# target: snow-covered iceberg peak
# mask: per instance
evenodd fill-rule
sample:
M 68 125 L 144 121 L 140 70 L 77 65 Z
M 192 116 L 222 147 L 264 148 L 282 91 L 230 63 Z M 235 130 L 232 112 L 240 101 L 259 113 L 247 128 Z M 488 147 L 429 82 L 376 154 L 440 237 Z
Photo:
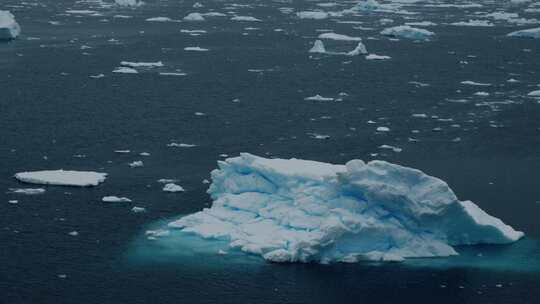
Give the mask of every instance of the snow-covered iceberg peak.
M 21 30 L 19 25 L 15 20 L 15 18 L 13 14 L 12 14 L 8 11 L 4 11 L 0 10 L 0 40 L 10 40 L 15 38 L 19 35 Z
M 438 257 L 458 254 L 452 246 L 485 243 L 503 244 L 513 242 L 521 238 L 523 234 L 486 213 L 471 201 L 460 201 L 445 182 L 420 171 L 382 161 L 365 162 L 355 159 L 342 166 L 313 161 L 294 159 L 268 159 L 245 153 L 218 163 L 219 167 L 211 173 L 213 181 L 208 191 L 214 201 L 212 207 L 169 223 L 170 227 L 198 235 L 203 238 L 225 240 L 231 248 L 237 248 L 245 252 L 260 255 L 267 260 L 275 262 L 355 262 L 360 260 L 397 261 L 414 257 Z

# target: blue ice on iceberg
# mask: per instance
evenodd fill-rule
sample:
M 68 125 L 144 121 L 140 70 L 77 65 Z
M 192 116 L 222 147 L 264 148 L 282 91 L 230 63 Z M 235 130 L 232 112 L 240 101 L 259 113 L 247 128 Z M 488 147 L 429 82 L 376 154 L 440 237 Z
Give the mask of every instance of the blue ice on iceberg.
M 0 10 L 0 40 L 8 40 L 15 39 L 20 34 L 21 30 L 20 26 L 15 20 L 14 15 L 7 11 Z
M 524 234 L 505 224 L 499 219 L 489 215 L 471 201 L 460 201 L 444 181 L 425 174 L 421 171 L 378 160 L 366 163 L 361 160 L 352 160 L 343 165 L 339 165 L 299 159 L 268 159 L 244 153 L 239 156 L 218 162 L 219 168 L 211 172 L 212 183 L 208 191 L 214 201 L 211 207 L 169 223 L 169 227 L 190 235 L 226 243 L 230 248 L 261 256 L 266 260 L 274 262 L 317 262 L 321 263 L 369 261 L 401 261 L 408 258 L 425 257 L 441 257 L 458 255 L 453 246 L 479 244 L 503 244 L 518 241 Z

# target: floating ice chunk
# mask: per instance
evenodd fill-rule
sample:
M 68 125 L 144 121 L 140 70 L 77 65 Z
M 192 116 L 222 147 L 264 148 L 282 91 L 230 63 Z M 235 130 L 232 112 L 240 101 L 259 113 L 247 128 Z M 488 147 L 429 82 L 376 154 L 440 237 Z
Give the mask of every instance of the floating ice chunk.
M 66 10 L 66 13 L 70 14 L 87 15 L 92 15 L 97 14 L 97 12 L 92 10 Z
M 354 262 L 362 260 L 395 261 L 418 257 L 442 257 L 458 254 L 452 246 L 488 243 L 502 244 L 517 241 L 523 234 L 486 213 L 470 201 L 460 201 L 445 182 L 417 170 L 382 161 L 373 161 L 366 163 L 360 160 L 351 160 L 345 166 L 298 159 L 268 159 L 245 153 L 237 157 L 218 162 L 219 169 L 212 171 L 212 183 L 208 191 L 214 201 L 211 207 L 169 223 L 169 227 L 205 238 L 227 241 L 231 248 L 258 255 L 272 262 Z
M 166 145 L 169 147 L 175 147 L 186 148 L 197 147 L 195 146 L 197 145 L 193 144 L 180 143 L 173 142 Z
M 538 28 L 532 28 L 530 29 L 517 31 L 509 33 L 508 36 L 513 37 L 524 37 L 531 38 L 540 39 L 540 27 Z
M 205 21 L 205 18 L 199 13 L 194 12 L 196 13 L 191 13 L 184 17 L 183 20 L 186 21 Z
M 317 94 L 317 95 L 309 97 L 304 98 L 304 100 L 309 101 L 334 101 L 334 98 L 328 97 L 324 97 L 320 95 Z
M 185 47 L 184 50 L 187 51 L 193 51 L 204 52 L 209 51 L 209 49 L 203 48 L 197 46 L 195 47 Z
M 165 184 L 169 183 L 173 183 L 177 181 L 176 179 L 159 179 L 157 182 Z
M 68 233 L 68 235 L 73 236 L 77 236 L 80 234 L 76 231 L 72 231 Z
M 419 22 L 406 22 L 405 25 L 414 26 L 424 27 L 431 26 L 435 26 L 438 24 L 430 21 L 421 21 Z
M 46 190 L 42 188 L 11 188 L 10 191 L 11 193 L 29 195 L 33 195 L 42 194 L 46 192 Z
M 326 53 L 325 47 L 322 41 L 320 40 L 316 40 L 314 43 L 313 47 L 308 51 L 311 53 Z
M 128 202 L 132 202 L 132 200 L 126 197 L 108 196 L 106 196 L 102 198 L 102 202 L 109 203 L 117 203 Z
M 8 203 L 11 204 L 18 204 L 19 201 L 17 200 L 8 200 Z
M 402 150 L 402 148 L 397 147 L 389 145 L 384 144 L 384 145 L 379 146 L 379 148 L 384 149 L 388 149 L 393 151 L 397 153 L 401 152 Z
M 435 33 L 424 29 L 415 28 L 407 25 L 400 25 L 402 26 L 397 26 L 389 28 L 384 29 L 381 33 L 382 35 L 396 37 L 400 37 L 408 39 L 421 40 L 428 40 L 436 35 Z
M 356 56 L 362 54 L 368 54 L 368 52 L 365 46 L 362 42 L 358 42 L 357 46 L 351 51 L 347 53 L 346 54 L 346 55 L 351 56 Z
M 495 25 L 487 20 L 470 20 L 468 21 L 464 21 L 451 23 L 451 25 L 458 26 L 462 26 L 481 27 L 492 27 Z
M 297 16 L 302 19 L 311 19 L 320 20 L 325 19 L 329 17 L 329 15 L 327 12 L 321 11 L 302 11 L 297 13 Z
M 126 7 L 138 7 L 144 4 L 144 2 L 143 1 L 135 0 L 116 0 L 114 1 L 116 5 Z
M 328 135 L 316 133 L 309 133 L 310 137 L 316 139 L 321 139 L 323 140 L 328 139 L 331 137 Z
M 390 128 L 382 126 L 381 127 L 377 127 L 376 131 L 379 132 L 389 132 L 390 130 Z
M 528 92 L 528 96 L 535 97 L 540 97 L 540 90 L 537 90 L 533 91 L 529 93 Z
M 74 186 L 78 186 L 82 187 L 91 186 L 96 186 L 104 181 L 107 175 L 106 173 L 87 171 L 75 171 L 53 170 L 46 170 L 44 171 L 23 172 L 15 174 L 15 178 L 25 183 L 49 185 Z
M 21 29 L 19 25 L 16 21 L 14 15 L 7 11 L 0 10 L 0 40 L 10 40 L 15 38 L 20 35 Z
M 341 41 L 359 41 L 363 40 L 359 37 L 353 37 L 346 35 L 329 32 L 331 33 L 323 33 L 318 36 L 319 39 L 327 39 Z
M 491 86 L 491 84 L 489 83 L 482 83 L 466 80 L 468 81 L 465 81 L 459 82 L 464 85 L 481 86 Z
M 120 65 L 134 68 L 139 67 L 144 67 L 148 68 L 157 67 L 163 67 L 164 65 L 161 61 L 155 62 L 137 62 L 121 61 Z
M 138 72 L 137 70 L 132 68 L 126 67 L 118 67 L 113 70 L 113 73 L 118 73 L 133 74 L 137 74 Z
M 147 18 L 146 21 L 153 22 L 174 22 L 176 21 L 168 17 L 153 17 L 151 18 Z
M 384 60 L 391 59 L 391 57 L 389 56 L 373 54 L 370 54 L 366 56 L 365 55 L 365 59 L 370 60 Z
M 259 19 L 251 16 L 235 16 L 230 19 L 234 21 L 249 22 L 259 22 L 263 21 Z
M 201 8 L 205 6 L 199 2 L 197 2 L 191 7 L 196 8 Z
M 139 161 L 134 161 L 128 164 L 131 168 L 143 167 L 144 165 L 143 161 L 137 160 Z
M 134 206 L 131 210 L 131 212 L 136 213 L 143 213 L 147 211 L 146 208 L 142 207 L 140 207 Z
M 186 76 L 187 74 L 188 73 L 178 72 L 160 72 L 159 75 L 166 76 Z
M 184 192 L 185 190 L 182 186 L 172 183 L 169 183 L 165 184 L 162 190 L 165 192 Z

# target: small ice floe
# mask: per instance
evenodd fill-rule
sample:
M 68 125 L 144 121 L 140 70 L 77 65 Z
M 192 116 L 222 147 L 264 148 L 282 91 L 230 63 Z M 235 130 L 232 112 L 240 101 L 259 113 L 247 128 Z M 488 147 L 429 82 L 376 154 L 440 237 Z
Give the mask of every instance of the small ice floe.
M 114 1 L 117 6 L 128 7 L 138 7 L 144 4 L 144 2 L 139 0 L 116 0 Z
M 538 28 L 534 28 L 523 30 L 515 31 L 508 34 L 507 36 L 512 37 L 522 37 L 531 38 L 540 39 L 540 27 Z
M 160 72 L 159 75 L 164 76 L 186 76 L 187 74 L 188 73 L 178 72 Z
M 94 172 L 90 171 L 81 171 L 47 170 L 42 171 L 23 172 L 15 174 L 15 178 L 26 183 L 50 185 L 73 186 L 78 186 L 82 187 L 89 186 L 96 186 L 106 180 L 107 173 Z
M 467 21 L 463 21 L 451 23 L 451 25 L 456 26 L 461 26 L 480 27 L 492 27 L 495 25 L 487 20 L 469 20 Z
M 327 12 L 321 11 L 302 11 L 295 14 L 301 19 L 311 19 L 320 20 L 325 19 L 329 17 L 329 15 Z
M 154 17 L 146 19 L 146 21 L 153 22 L 176 22 L 176 20 L 174 20 L 168 17 Z
M 320 40 L 316 40 L 314 43 L 313 47 L 309 50 L 309 53 L 326 53 L 326 50 L 324 45 L 322 41 Z
M 206 48 L 202 48 L 197 46 L 195 47 L 185 47 L 184 50 L 187 51 L 192 51 L 205 52 L 210 50 Z
M 95 79 L 97 79 L 105 77 L 105 75 L 103 74 L 99 74 L 95 75 L 91 75 L 88 77 Z
M 491 86 L 491 84 L 489 83 L 482 83 L 466 80 L 468 81 L 465 81 L 459 82 L 464 85 L 479 86 Z
M 196 8 L 201 8 L 205 6 L 199 2 L 197 2 L 191 7 Z
M 165 184 L 170 183 L 174 183 L 178 180 L 174 179 L 160 179 L 156 182 Z
M 113 73 L 117 73 L 132 74 L 137 74 L 138 72 L 137 70 L 129 67 L 124 67 L 124 66 L 122 67 L 118 67 L 113 70 Z
M 131 150 L 115 150 L 114 153 L 123 154 L 127 154 L 131 153 Z
M 140 67 L 150 68 L 155 67 L 163 67 L 164 65 L 161 61 L 155 62 L 137 62 L 121 61 L 120 65 L 133 68 Z
M 328 97 L 324 97 L 318 94 L 317 95 L 309 97 L 304 98 L 304 100 L 309 101 L 334 101 L 334 98 Z
M 201 21 L 205 21 L 205 18 L 200 13 L 194 12 L 195 13 L 190 13 L 182 19 L 185 21 L 197 21 L 197 22 Z
M 10 40 L 15 38 L 20 35 L 21 29 L 19 25 L 16 21 L 14 15 L 7 11 L 0 10 L 0 40 Z
M 424 27 L 431 26 L 435 26 L 438 24 L 430 21 L 421 21 L 419 22 L 406 22 L 405 25 L 414 26 Z
M 146 208 L 134 206 L 131 210 L 131 212 L 136 213 L 143 213 L 147 211 Z
M 533 97 L 540 98 L 540 90 L 536 90 L 534 91 L 533 91 L 527 94 L 527 96 Z
M 172 142 L 168 144 L 167 143 L 167 147 L 172 147 L 187 148 L 196 147 L 196 145 L 195 144 L 191 144 L 181 143 Z
M 84 15 L 94 15 L 98 14 L 98 12 L 91 10 L 67 10 L 65 11 L 67 14 Z
M 11 204 L 17 204 L 20 202 L 17 200 L 8 200 L 8 203 Z
M 410 116 L 416 118 L 426 118 L 428 117 L 427 114 L 423 113 L 414 113 Z
M 73 236 L 77 236 L 80 234 L 76 231 L 72 231 L 68 233 L 68 235 Z
M 228 252 L 221 249 L 218 250 L 218 255 L 227 255 L 228 253 Z
M 205 116 L 206 114 L 202 112 L 195 112 L 194 115 L 199 116 Z
M 259 19 L 251 16 L 235 16 L 231 18 L 232 21 L 249 22 L 259 22 L 263 21 Z
M 198 35 L 196 36 L 207 33 L 207 31 L 205 30 L 191 30 L 181 29 L 180 32 L 183 33 L 189 34 L 192 35 Z
M 364 57 L 366 58 L 364 59 L 369 60 L 387 60 L 392 58 L 389 56 L 373 54 L 370 54 Z
M 102 198 L 102 202 L 107 203 L 119 203 L 128 202 L 132 202 L 132 200 L 126 197 L 108 196 L 106 196 Z
M 431 85 L 429 84 L 416 81 L 410 81 L 407 83 L 415 85 L 417 87 L 427 87 Z
M 151 155 L 150 153 L 146 152 L 142 152 L 138 154 L 141 156 L 143 156 L 147 157 Z
M 377 132 L 389 132 L 390 130 L 390 128 L 382 126 L 378 127 L 376 129 Z
M 380 32 L 382 35 L 394 37 L 399 37 L 408 39 L 421 40 L 428 40 L 436 35 L 435 33 L 424 29 L 416 28 L 406 25 L 398 26 L 387 28 Z
M 157 238 L 166 236 L 170 235 L 170 231 L 165 229 L 159 229 L 157 230 L 147 230 L 145 233 L 145 234 L 149 240 L 154 240 Z
M 345 55 L 350 56 L 356 56 L 362 54 L 364 55 L 369 53 L 368 52 L 365 46 L 362 42 L 358 42 L 357 46 L 352 51 L 345 53 Z
M 165 192 L 173 192 L 171 193 L 178 192 L 184 192 L 185 190 L 182 186 L 172 183 L 168 183 L 166 184 L 165 184 L 162 190 Z
M 402 148 L 397 147 L 389 145 L 384 144 L 384 145 L 379 146 L 380 149 L 388 149 L 393 151 L 394 152 L 398 153 L 402 151 Z
M 33 195 L 42 194 L 46 192 L 46 190 L 42 188 L 11 188 L 9 189 L 11 193 L 29 195 Z
M 474 95 L 477 96 L 486 97 L 490 95 L 488 92 L 478 91 L 480 92 L 475 92 Z
M 311 138 L 318 139 L 329 139 L 330 137 L 329 135 L 314 133 L 308 133 L 308 136 L 309 134 Z
M 128 164 L 131 168 L 143 167 L 144 165 L 143 161 L 139 160 L 138 161 L 134 161 Z
M 341 34 L 331 32 L 329 33 L 323 33 L 318 36 L 319 39 L 326 39 L 340 41 L 359 41 L 363 40 L 359 37 L 353 37 Z

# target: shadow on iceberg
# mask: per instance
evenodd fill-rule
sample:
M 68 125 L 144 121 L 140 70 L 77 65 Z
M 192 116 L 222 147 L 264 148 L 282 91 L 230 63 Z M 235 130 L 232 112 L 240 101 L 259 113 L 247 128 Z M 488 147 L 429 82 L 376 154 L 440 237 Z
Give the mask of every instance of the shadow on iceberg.
M 507 246 L 464 246 L 487 244 L 509 244 L 522 238 L 523 234 L 486 213 L 471 201 L 460 201 L 445 182 L 420 171 L 382 161 L 365 162 L 353 159 L 344 166 L 298 159 L 268 159 L 245 153 L 237 157 L 218 162 L 219 168 L 212 172 L 212 183 L 208 191 L 214 201 L 212 207 L 170 222 L 158 229 L 147 231 L 147 239 L 163 249 L 164 256 L 177 254 L 196 257 L 201 254 L 241 259 L 241 253 L 248 253 L 272 262 L 310 262 L 326 264 L 337 262 L 399 262 L 407 260 L 406 264 L 420 266 L 433 265 L 452 266 L 453 262 L 469 266 L 467 261 L 478 261 L 477 248 L 489 252 L 503 252 L 494 256 L 504 259 Z M 529 246 L 529 240 L 509 251 L 521 253 L 520 248 Z M 416 258 L 453 257 L 446 259 L 418 259 Z

